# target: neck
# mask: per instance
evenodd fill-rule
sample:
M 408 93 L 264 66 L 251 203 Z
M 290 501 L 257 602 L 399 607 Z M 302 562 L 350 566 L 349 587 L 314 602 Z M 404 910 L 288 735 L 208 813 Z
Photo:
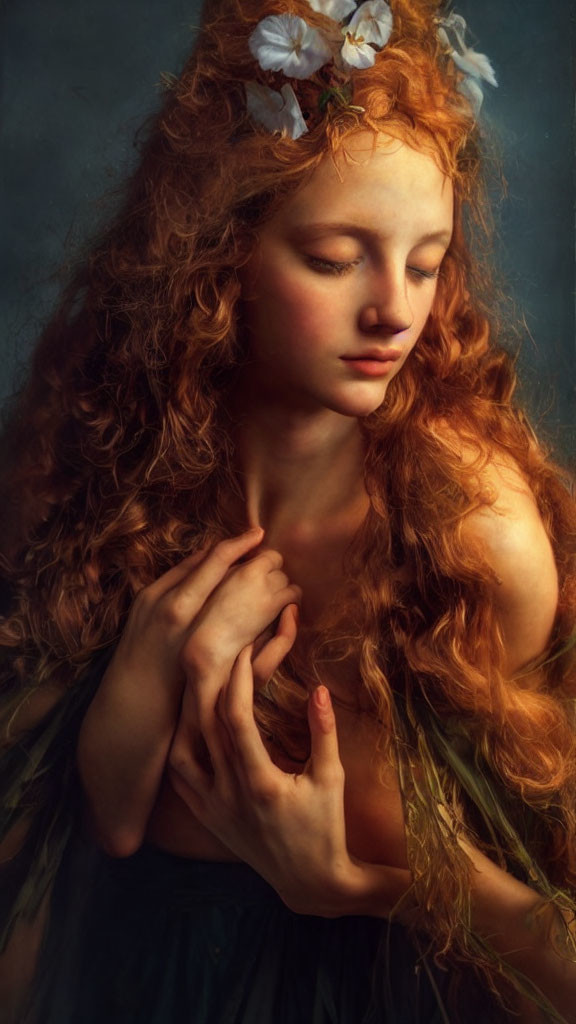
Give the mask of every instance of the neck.
M 283 409 L 275 405 L 259 404 L 248 412 L 237 412 L 235 416 L 235 437 L 239 475 L 244 495 L 248 524 L 265 528 L 267 546 L 275 545 L 284 535 L 297 533 L 303 537 L 344 516 L 348 517 L 355 508 L 363 516 L 368 503 L 363 481 L 363 441 L 357 420 L 325 409 L 313 413 Z

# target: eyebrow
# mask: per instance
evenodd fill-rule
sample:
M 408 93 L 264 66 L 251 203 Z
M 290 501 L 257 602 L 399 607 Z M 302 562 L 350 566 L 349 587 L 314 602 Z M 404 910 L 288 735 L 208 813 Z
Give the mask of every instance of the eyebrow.
M 293 231 L 294 236 L 305 238 L 328 234 L 345 234 L 350 236 L 363 237 L 370 236 L 382 240 L 382 235 L 374 229 L 366 228 L 352 222 L 317 222 L 309 225 L 296 226 Z M 425 234 L 415 242 L 415 246 L 433 242 L 448 246 L 453 233 L 444 229 L 440 229 Z

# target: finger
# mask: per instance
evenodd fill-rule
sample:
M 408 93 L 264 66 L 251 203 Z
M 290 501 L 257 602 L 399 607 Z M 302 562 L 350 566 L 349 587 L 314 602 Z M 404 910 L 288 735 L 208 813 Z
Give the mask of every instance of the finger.
M 269 604 L 268 608 L 269 624 L 274 630 L 274 636 L 276 633 L 276 629 L 274 629 L 274 624 L 286 607 L 300 604 L 302 596 L 301 588 L 297 584 L 292 584 L 269 596 Z
M 226 714 L 227 690 L 226 684 L 220 691 L 216 707 L 216 711 L 221 727 L 221 742 L 230 766 L 234 766 L 234 749 Z
M 169 591 L 174 589 L 181 583 L 187 581 L 191 572 L 214 554 L 221 555 L 224 560 L 232 560 L 225 567 L 222 574 L 222 578 L 228 570 L 231 564 L 258 544 L 261 540 L 263 533 L 262 528 L 253 528 L 240 535 L 221 542 L 211 547 L 210 542 L 205 543 L 200 549 L 190 554 L 145 588 L 146 594 L 150 600 L 157 600 Z
M 220 782 L 226 782 L 230 773 L 229 757 L 230 753 L 230 740 L 218 711 L 222 688 L 220 683 L 200 692 L 193 681 L 187 680 L 182 701 L 178 734 L 182 736 L 188 753 L 192 753 L 200 740 L 209 756 L 214 775 L 218 777 Z M 197 756 L 194 763 L 200 763 Z
M 144 589 L 151 600 L 156 600 L 189 575 L 190 571 L 200 564 L 205 557 L 209 549 L 210 545 L 206 542 L 201 548 L 187 556 L 175 565 L 173 566 Z
M 255 685 L 258 689 L 267 684 L 269 680 L 287 654 L 291 649 L 296 639 L 298 627 L 299 615 L 298 606 L 294 604 L 287 604 L 281 613 L 275 635 L 268 640 L 258 653 L 252 664 Z
M 290 586 L 290 582 L 286 574 L 281 569 L 274 569 L 267 574 L 266 583 L 271 593 L 274 593 L 284 589 Z
M 242 562 L 242 567 L 246 569 L 271 572 L 281 569 L 284 561 L 283 557 L 279 551 L 271 548 L 261 548 L 256 555 Z
M 224 578 L 236 562 L 262 541 L 263 531 L 260 527 L 250 530 L 237 537 L 229 538 L 216 544 L 189 578 L 183 580 L 174 588 L 176 592 L 181 591 L 185 594 L 192 586 L 195 593 L 202 597 L 202 605 L 207 597 Z
M 242 650 L 236 659 L 225 694 L 225 722 L 235 751 L 235 762 L 248 776 L 261 777 L 274 768 L 255 721 L 253 700 L 254 692 L 254 682 L 251 662 L 252 644 Z
M 302 588 L 297 584 L 291 583 L 286 575 L 280 571 L 268 574 L 267 583 L 270 591 L 276 599 L 284 598 L 284 605 L 289 603 L 300 604 L 302 600 Z
M 339 753 L 336 722 L 329 690 L 322 685 L 315 688 L 309 698 L 308 705 L 308 718 L 311 735 L 311 755 L 305 771 L 317 781 L 329 785 L 339 782 L 343 785 L 344 777 L 343 767 L 340 758 Z
M 214 773 L 214 777 L 220 788 L 228 786 L 232 780 L 231 764 L 233 760 L 233 749 L 228 731 L 222 719 L 218 714 L 215 706 L 208 715 L 201 715 L 201 734 L 208 750 Z

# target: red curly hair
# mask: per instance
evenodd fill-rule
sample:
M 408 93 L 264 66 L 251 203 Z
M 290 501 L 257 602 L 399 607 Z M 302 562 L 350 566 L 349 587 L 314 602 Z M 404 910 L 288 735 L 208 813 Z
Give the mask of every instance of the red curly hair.
M 482 817 L 450 750 L 469 762 L 532 815 L 533 827 L 522 841 L 546 896 L 548 883 L 575 887 L 576 791 L 573 659 L 566 642 L 574 625 L 576 516 L 566 483 L 513 403 L 515 379 L 512 359 L 498 341 L 502 328 L 489 310 L 493 287 L 481 253 L 489 227 L 478 127 L 458 89 L 460 74 L 437 42 L 435 0 L 393 0 L 394 34 L 371 68 L 354 73 L 351 105 L 329 104 L 297 141 L 256 128 L 246 114 L 244 84 L 257 76 L 246 40 L 263 15 L 290 11 L 321 27 L 325 20 L 303 0 L 221 0 L 208 4 L 194 52 L 179 78 L 172 81 L 115 221 L 77 272 L 37 347 L 29 377 L 5 433 L 2 557 L 14 601 L 0 628 L 12 686 L 69 687 L 85 670 L 96 650 L 117 640 L 135 594 L 187 553 L 230 529 L 223 516 L 223 497 L 235 487 L 233 442 L 226 428 L 226 396 L 242 358 L 239 270 L 253 251 L 260 225 L 306 180 L 326 155 L 344 151 L 349 135 L 370 127 L 430 153 L 455 185 L 455 228 L 439 279 L 434 307 L 417 347 L 388 390 L 385 405 L 362 424 L 366 440 L 365 476 L 372 508 L 350 555 L 349 576 L 354 583 L 354 636 L 343 639 L 340 620 L 317 639 L 317 660 L 355 654 L 366 693 L 393 734 L 406 803 L 411 864 L 428 928 L 440 944 L 495 971 L 490 955 L 470 943 L 465 924 L 467 867 L 434 808 L 444 805 L 491 854 L 521 873 L 522 850 L 509 835 L 495 833 Z M 478 481 L 495 452 L 515 463 L 532 490 L 554 549 L 561 583 L 556 629 L 536 686 L 505 677 L 503 644 L 490 599 L 491 570 L 464 538 L 463 524 L 469 511 L 494 499 Z M 301 710 L 284 672 L 277 674 L 261 710 L 262 719 L 288 742 Z M 389 571 L 407 565 L 410 583 Z M 273 85 L 281 76 L 260 76 Z

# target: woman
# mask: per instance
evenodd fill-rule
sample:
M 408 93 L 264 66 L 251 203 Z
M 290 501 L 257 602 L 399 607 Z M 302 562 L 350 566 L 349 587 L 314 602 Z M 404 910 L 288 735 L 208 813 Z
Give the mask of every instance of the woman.
M 573 622 L 573 509 L 567 490 L 512 402 L 514 376 L 480 287 L 486 274 L 466 236 L 485 223 L 477 123 L 482 80 L 495 81 L 488 60 L 468 48 L 459 16 L 438 17 L 435 3 L 298 0 L 288 3 L 222 1 L 208 5 L 196 52 L 171 90 L 119 216 L 72 284 L 41 342 L 9 436 L 14 458 L 6 473 L 4 560 L 12 592 L 1 634 L 4 645 L 6 972 L 13 981 L 20 946 L 41 945 L 35 977 L 14 1013 L 17 1019 L 49 1021 L 235 1021 L 322 1022 L 532 1019 L 571 1020 L 574 989 L 574 685 L 569 638 Z

